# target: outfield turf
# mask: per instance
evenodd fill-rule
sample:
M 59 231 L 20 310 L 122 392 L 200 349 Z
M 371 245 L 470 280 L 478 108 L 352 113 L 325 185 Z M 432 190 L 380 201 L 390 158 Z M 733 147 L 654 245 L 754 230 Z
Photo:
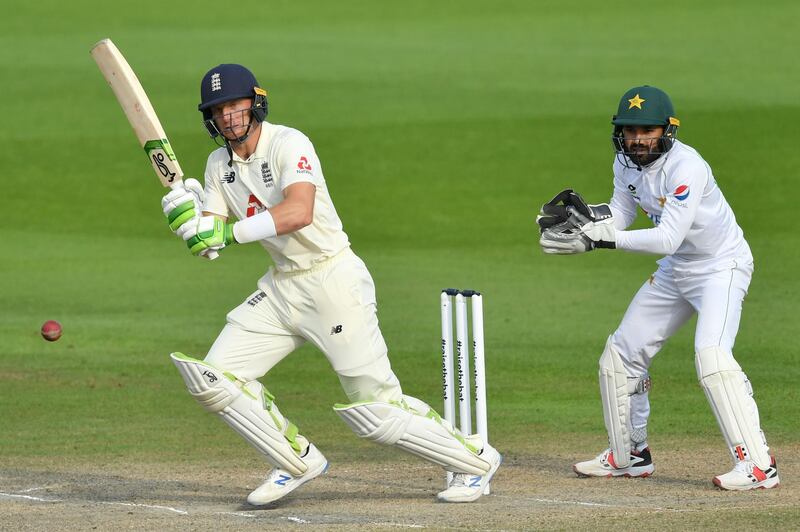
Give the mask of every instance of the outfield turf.
M 547 257 L 539 251 L 534 219 L 540 204 L 568 185 L 596 203 L 611 197 L 611 117 L 624 90 L 646 82 L 669 92 L 682 122 L 679 137 L 699 150 L 711 166 L 753 250 L 756 266 L 734 353 L 754 384 L 763 426 L 772 445 L 796 448 L 800 433 L 797 271 L 800 255 L 795 209 L 800 151 L 796 22 L 800 9 L 796 2 L 609 3 L 581 2 L 238 2 L 226 12 L 220 3 L 178 1 L 162 3 L 60 2 L 49 0 L 4 9 L 0 51 L 3 109 L 4 244 L 0 262 L 0 462 L 47 460 L 70 463 L 183 462 L 235 459 L 251 450 L 192 401 L 167 355 L 174 350 L 202 356 L 224 323 L 225 314 L 251 292 L 270 261 L 258 245 L 229 249 L 213 264 L 192 257 L 167 229 L 158 201 L 163 193 L 123 114 L 88 52 L 94 42 L 110 36 L 125 54 L 146 88 L 188 176 L 201 176 L 211 144 L 196 110 L 201 75 L 221 61 L 248 64 L 270 95 L 270 121 L 302 129 L 315 144 L 334 201 L 355 251 L 364 258 L 377 284 L 380 323 L 404 391 L 440 407 L 438 291 L 449 286 L 478 288 L 484 293 L 490 429 L 495 446 L 515 457 L 531 457 L 565 440 L 584 458 L 602 450 L 604 431 L 595 374 L 598 356 L 636 290 L 654 269 L 657 257 L 602 250 L 578 257 Z M 322 354 L 305 347 L 284 361 L 264 380 L 284 413 L 321 447 L 344 452 L 351 447 L 371 459 L 392 460 L 390 453 L 356 440 L 329 407 L 345 398 Z M 673 441 L 702 439 L 725 454 L 724 443 L 694 373 L 691 323 L 671 340 L 654 362 L 650 433 Z M 44 343 L 37 330 L 46 319 L 60 320 L 65 330 L 60 342 Z

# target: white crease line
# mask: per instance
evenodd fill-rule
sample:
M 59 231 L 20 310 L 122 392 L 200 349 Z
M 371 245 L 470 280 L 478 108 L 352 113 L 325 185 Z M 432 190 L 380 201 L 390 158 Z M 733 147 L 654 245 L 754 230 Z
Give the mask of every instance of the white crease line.
M 627 508 L 627 506 L 619 505 L 615 505 L 600 503 L 596 503 L 580 501 L 562 500 L 547 499 L 535 498 L 529 498 L 525 497 L 524 500 L 539 502 L 550 503 L 574 505 L 596 507 L 623 508 L 623 507 Z M 516 497 L 504 496 L 498 496 L 498 498 L 514 498 Z M 653 509 L 661 509 L 659 508 L 650 508 Z
M 40 502 L 58 502 L 62 499 L 48 499 L 31 496 L 18 494 L 14 494 L 0 493 L 0 497 L 14 498 L 18 498 Z
M 306 524 L 310 522 L 300 518 L 292 516 L 288 516 L 286 519 L 290 521 L 299 523 Z
M 721 505 L 715 507 L 677 508 L 673 508 L 653 506 L 637 506 L 638 510 L 665 512 L 685 513 L 713 511 L 717 512 L 732 511 L 738 511 L 751 509 L 780 508 L 794 508 L 794 505 L 779 505 L 767 506 L 761 505 L 749 507 Z M 548 503 L 565 504 L 594 507 L 619 508 L 628 508 L 628 506 L 578 501 L 547 499 L 535 498 L 522 498 L 525 500 Z M 496 496 L 500 498 L 515 498 L 510 496 Z
M 119 505 L 133 507 L 138 507 L 167 510 L 173 512 L 183 515 L 188 515 L 187 511 L 182 510 L 170 507 L 157 505 L 151 505 L 136 503 L 119 502 L 101 501 L 96 501 L 101 504 L 115 505 Z
M 240 512 L 215 512 L 215 514 L 220 515 L 231 515 L 241 517 L 254 518 L 258 516 L 254 514 L 252 514 Z
M 20 490 L 19 493 L 29 493 L 35 491 L 46 489 L 48 488 L 46 487 L 35 487 L 24 490 Z
M 750 506 L 734 506 L 726 505 L 726 506 L 690 508 L 643 508 L 646 509 L 669 512 L 683 513 L 690 512 L 702 512 L 741 511 L 771 509 L 796 508 L 796 505 L 776 505 L 766 506 L 762 505 Z
M 389 522 L 378 522 L 376 523 L 372 523 L 370 524 L 381 526 L 391 526 L 405 528 L 426 528 L 422 525 L 410 524 L 397 523 Z

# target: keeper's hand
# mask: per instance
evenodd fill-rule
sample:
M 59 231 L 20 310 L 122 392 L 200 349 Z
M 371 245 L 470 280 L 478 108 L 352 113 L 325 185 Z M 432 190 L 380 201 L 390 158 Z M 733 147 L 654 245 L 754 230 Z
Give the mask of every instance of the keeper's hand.
M 540 234 L 549 228 L 566 222 L 570 214 L 566 211 L 566 207 L 573 204 L 573 196 L 581 197 L 571 189 L 565 189 L 560 192 L 552 199 L 548 203 L 543 204 L 537 217 L 536 221 L 540 229 Z
M 603 207 L 608 207 L 607 204 L 591 205 L 587 204 L 580 194 L 575 192 L 571 189 L 565 189 L 557 194 L 554 198 L 542 206 L 536 220 L 540 228 L 540 234 L 549 228 L 566 222 L 573 213 L 578 213 L 584 216 L 589 220 L 593 221 L 604 218 L 606 214 L 610 215 L 610 209 L 604 212 Z
M 201 216 L 201 211 L 204 200 L 204 193 L 202 185 L 195 179 L 188 179 L 183 182 L 183 186 L 172 190 L 162 198 L 161 202 L 163 212 L 167 218 L 170 229 L 177 235 L 183 239 L 186 232 L 193 224 L 188 222 L 196 223 L 196 219 Z
M 226 223 L 222 220 L 214 216 L 204 216 L 197 219 L 196 223 L 188 223 L 189 227 L 185 232 L 183 237 L 187 244 L 187 246 L 193 255 L 206 255 L 210 252 L 214 251 L 218 251 L 232 244 L 236 243 L 233 233 L 233 223 Z
M 544 252 L 550 254 L 575 254 L 590 251 L 596 248 L 615 249 L 616 231 L 612 212 L 607 204 L 591 205 L 585 204 L 581 207 L 575 206 L 566 207 L 568 217 L 566 221 L 543 230 L 540 239 L 540 244 Z

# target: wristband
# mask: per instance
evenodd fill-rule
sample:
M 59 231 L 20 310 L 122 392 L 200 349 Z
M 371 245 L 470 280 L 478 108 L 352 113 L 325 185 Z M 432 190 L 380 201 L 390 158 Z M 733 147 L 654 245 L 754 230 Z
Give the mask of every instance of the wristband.
M 273 218 L 269 211 L 265 211 L 240 221 L 233 224 L 233 234 L 236 242 L 244 244 L 270 238 L 277 236 L 276 226 Z

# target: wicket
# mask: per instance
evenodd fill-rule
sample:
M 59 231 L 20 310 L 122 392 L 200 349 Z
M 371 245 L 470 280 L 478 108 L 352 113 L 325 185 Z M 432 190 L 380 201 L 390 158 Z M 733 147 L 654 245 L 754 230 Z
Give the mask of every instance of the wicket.
M 475 415 L 475 425 L 483 443 L 488 443 L 487 407 L 486 400 L 484 340 L 482 295 L 474 290 L 461 290 L 451 288 L 442 290 L 440 298 L 442 333 L 441 349 L 442 361 L 442 379 L 444 406 L 444 417 L 453 427 L 457 427 L 465 435 L 473 434 L 469 359 L 467 299 L 471 300 L 472 339 Z M 453 349 L 453 307 L 455 308 L 456 334 L 457 386 L 459 404 L 458 415 L 458 424 L 456 424 Z M 452 478 L 452 473 L 447 472 L 448 486 Z M 488 484 L 483 492 L 487 494 L 491 491 Z

